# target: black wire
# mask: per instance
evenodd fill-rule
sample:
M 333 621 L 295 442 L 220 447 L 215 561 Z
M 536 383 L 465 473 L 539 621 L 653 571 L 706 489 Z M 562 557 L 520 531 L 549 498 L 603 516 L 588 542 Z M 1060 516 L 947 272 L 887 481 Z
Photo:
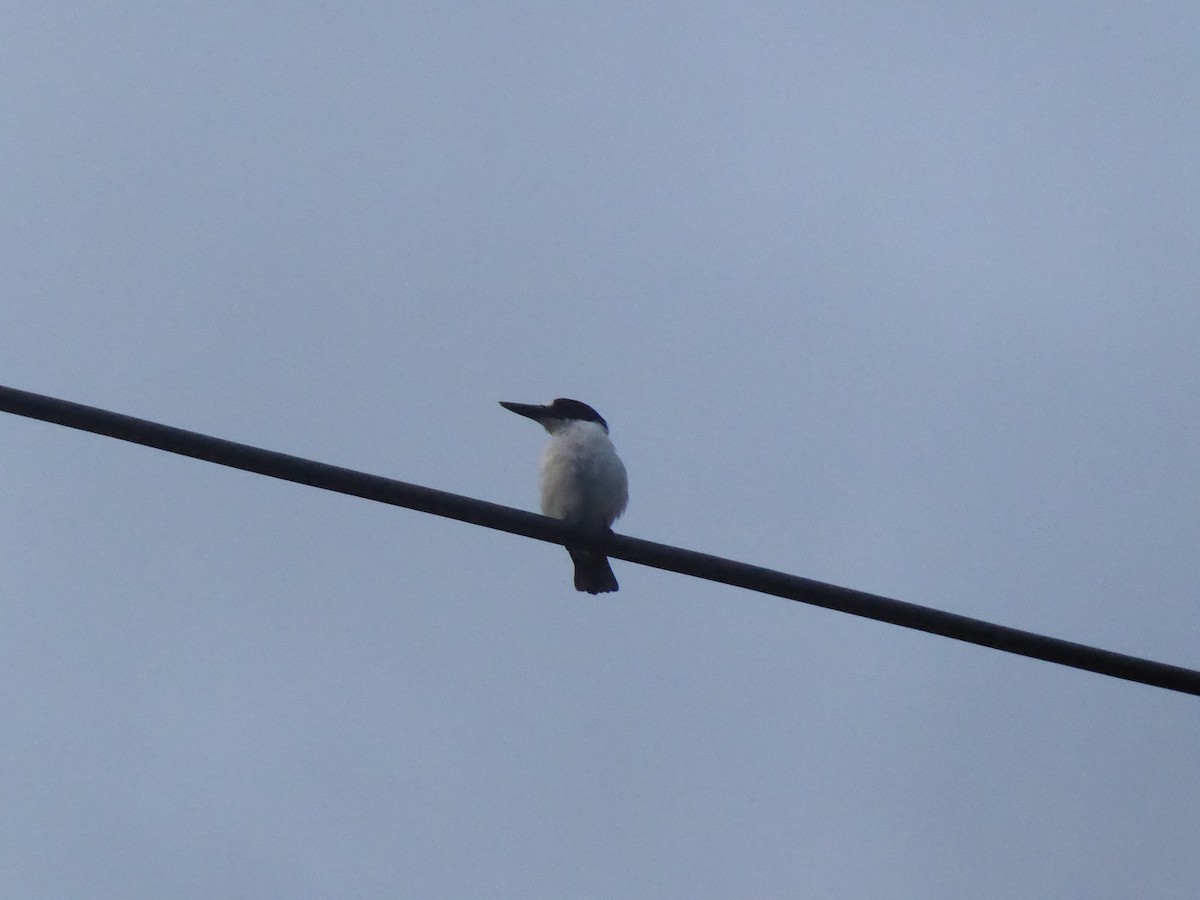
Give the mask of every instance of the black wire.
M 589 547 L 620 559 L 869 618 L 1041 660 L 1200 696 L 1200 672 L 1058 639 L 692 551 L 621 535 L 588 533 L 561 521 L 513 508 L 262 449 L 71 402 L 0 386 L 0 410 L 293 482 L 433 514 L 553 543 Z

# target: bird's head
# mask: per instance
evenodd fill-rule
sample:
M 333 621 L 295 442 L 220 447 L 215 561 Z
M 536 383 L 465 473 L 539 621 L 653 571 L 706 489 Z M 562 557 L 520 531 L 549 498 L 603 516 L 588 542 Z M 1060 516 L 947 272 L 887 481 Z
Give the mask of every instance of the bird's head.
M 500 401 L 500 405 L 513 412 L 532 419 L 542 425 L 549 433 L 553 434 L 570 424 L 577 422 L 593 422 L 599 424 L 607 434 L 608 428 L 606 421 L 590 406 L 580 401 L 564 398 L 559 398 L 546 405 L 534 405 Z

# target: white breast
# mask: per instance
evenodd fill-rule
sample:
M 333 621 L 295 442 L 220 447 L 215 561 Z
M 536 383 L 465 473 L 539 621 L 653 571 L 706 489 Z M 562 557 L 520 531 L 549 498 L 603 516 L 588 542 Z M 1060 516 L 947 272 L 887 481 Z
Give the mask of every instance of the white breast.
M 543 514 L 595 528 L 609 528 L 625 509 L 628 498 L 626 470 L 605 430 L 596 422 L 573 422 L 554 432 L 543 456 L 541 470 L 541 504 Z

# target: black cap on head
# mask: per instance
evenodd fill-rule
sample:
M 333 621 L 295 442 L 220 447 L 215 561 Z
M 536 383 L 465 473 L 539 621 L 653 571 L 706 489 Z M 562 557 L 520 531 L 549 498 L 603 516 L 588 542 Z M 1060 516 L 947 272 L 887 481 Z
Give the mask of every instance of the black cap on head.
M 551 415 L 558 418 L 596 422 L 600 424 L 607 430 L 607 423 L 592 407 L 580 401 L 564 398 L 557 398 L 549 405 L 548 410 Z

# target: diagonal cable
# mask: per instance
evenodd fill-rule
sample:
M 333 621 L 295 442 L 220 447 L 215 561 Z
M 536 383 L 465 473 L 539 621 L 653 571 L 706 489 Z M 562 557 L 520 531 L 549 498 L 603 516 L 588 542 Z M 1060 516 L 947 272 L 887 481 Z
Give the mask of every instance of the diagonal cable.
M 425 512 L 552 543 L 589 547 L 620 559 L 856 615 L 1054 663 L 1189 694 L 1200 695 L 1200 672 L 1055 638 L 697 552 L 622 535 L 589 533 L 559 520 L 505 506 L 259 448 L 63 400 L 0 386 L 0 410 L 288 481 Z

